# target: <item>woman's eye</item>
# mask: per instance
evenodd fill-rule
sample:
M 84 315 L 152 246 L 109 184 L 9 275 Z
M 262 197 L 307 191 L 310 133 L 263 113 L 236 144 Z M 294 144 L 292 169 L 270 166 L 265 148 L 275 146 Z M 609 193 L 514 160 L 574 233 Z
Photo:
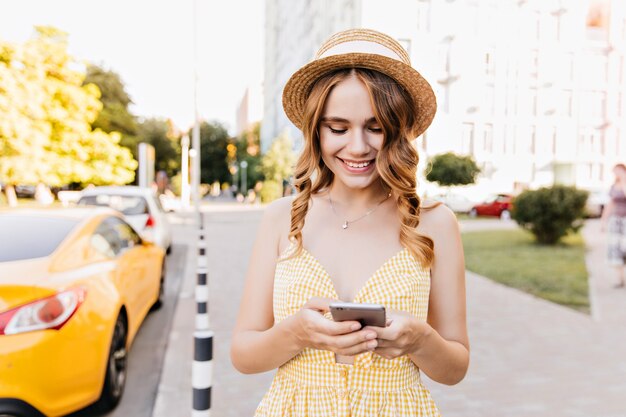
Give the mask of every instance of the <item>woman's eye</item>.
M 329 126 L 329 130 L 334 134 L 342 134 L 346 133 L 347 129 L 335 129 Z
M 368 127 L 368 131 L 369 130 L 374 133 L 378 134 L 382 133 L 382 128 L 378 127 Z

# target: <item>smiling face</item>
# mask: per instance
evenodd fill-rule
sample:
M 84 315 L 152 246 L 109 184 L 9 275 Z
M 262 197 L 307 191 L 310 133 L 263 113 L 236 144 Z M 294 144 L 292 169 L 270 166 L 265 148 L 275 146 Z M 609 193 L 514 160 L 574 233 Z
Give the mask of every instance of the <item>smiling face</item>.
M 376 166 L 376 157 L 383 144 L 384 136 L 381 126 L 376 120 L 367 87 L 353 74 L 334 86 L 327 98 L 319 125 L 319 135 L 322 161 L 333 173 L 336 179 L 349 188 L 356 188 L 361 189 L 369 187 L 379 176 Z

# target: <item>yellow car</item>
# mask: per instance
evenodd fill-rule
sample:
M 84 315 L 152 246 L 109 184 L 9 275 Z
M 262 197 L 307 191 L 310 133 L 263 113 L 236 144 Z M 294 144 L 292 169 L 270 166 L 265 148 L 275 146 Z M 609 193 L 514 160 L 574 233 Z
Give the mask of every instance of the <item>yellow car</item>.
M 10 210 L 0 211 L 0 416 L 62 416 L 98 401 L 102 410 L 112 409 L 118 404 L 124 389 L 127 366 L 127 352 L 142 322 L 149 311 L 163 302 L 165 250 L 140 238 L 116 211 L 102 208 Z

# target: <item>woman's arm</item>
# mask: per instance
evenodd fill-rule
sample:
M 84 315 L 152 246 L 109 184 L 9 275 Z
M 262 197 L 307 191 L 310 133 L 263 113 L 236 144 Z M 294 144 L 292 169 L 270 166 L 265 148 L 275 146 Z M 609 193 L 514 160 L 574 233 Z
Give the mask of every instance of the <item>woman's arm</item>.
M 391 324 L 383 329 L 377 329 L 379 345 L 375 352 L 389 359 L 408 354 L 411 360 L 432 379 L 438 382 L 450 385 L 460 382 L 466 374 L 469 364 L 469 344 L 466 325 L 465 272 L 463 249 L 456 217 L 446 206 L 441 205 L 423 213 L 419 231 L 434 240 L 435 259 L 431 267 L 431 286 L 429 302 L 428 321 L 424 322 L 407 313 L 399 312 L 390 314 Z
M 267 207 L 257 234 L 248 269 L 238 317 L 233 334 L 231 349 L 231 359 L 235 368 L 244 373 L 258 373 L 275 369 L 295 356 L 306 347 L 329 350 L 344 355 L 354 355 L 376 347 L 375 332 L 360 330 L 360 325 L 355 321 L 336 323 L 322 316 L 328 309 L 329 300 L 313 298 L 297 313 L 274 325 L 273 313 L 273 287 L 276 262 L 279 255 L 279 244 L 281 233 L 287 236 L 291 198 L 283 198 Z

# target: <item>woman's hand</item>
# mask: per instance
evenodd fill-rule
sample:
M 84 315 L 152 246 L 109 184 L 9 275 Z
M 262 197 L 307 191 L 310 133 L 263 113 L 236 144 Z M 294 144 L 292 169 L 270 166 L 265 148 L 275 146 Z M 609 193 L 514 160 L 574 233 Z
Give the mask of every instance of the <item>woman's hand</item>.
M 296 315 L 296 321 L 295 334 L 303 348 L 305 347 L 331 351 L 339 355 L 351 356 L 375 349 L 377 345 L 376 332 L 371 329 L 361 329 L 361 325 L 355 321 L 333 322 L 322 315 L 329 311 L 329 303 L 336 300 L 315 297 L 310 299 Z
M 378 346 L 375 350 L 376 353 L 386 359 L 392 359 L 416 352 L 420 348 L 428 334 L 432 331 L 432 328 L 426 323 L 419 320 L 409 313 L 399 311 L 387 312 L 387 327 L 383 328 L 379 327 L 365 327 L 364 330 L 372 330 L 376 332 L 377 336 Z

